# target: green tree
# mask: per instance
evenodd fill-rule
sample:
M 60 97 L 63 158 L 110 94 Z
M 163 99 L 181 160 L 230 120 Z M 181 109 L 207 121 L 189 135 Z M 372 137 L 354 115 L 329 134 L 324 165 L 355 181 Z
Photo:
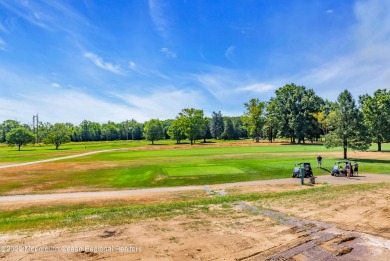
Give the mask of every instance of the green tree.
M 219 110 L 218 114 L 217 112 L 213 112 L 212 115 L 210 122 L 210 130 L 212 137 L 216 139 L 220 139 L 222 134 L 224 130 L 224 122 L 223 117 L 221 112 Z
M 372 138 L 373 142 L 377 143 L 378 151 L 381 151 L 381 143 L 390 141 L 390 92 L 385 89 L 381 90 L 375 91 L 373 96 L 366 94 L 359 97 L 359 104 L 362 110 L 364 118 L 364 124 L 368 127 L 370 135 Z
M 186 136 L 184 130 L 179 121 L 180 120 L 176 120 L 172 122 L 172 123 L 168 128 L 167 132 L 171 139 L 176 141 L 176 142 L 178 145 L 181 141 L 182 140 L 186 138 Z
M 33 143 L 35 142 L 35 138 L 34 134 L 30 132 L 30 131 L 23 127 L 19 127 L 11 130 L 6 136 L 6 142 L 7 142 L 9 146 L 18 146 L 18 150 L 20 151 L 20 147 L 29 143 Z
M 368 129 L 363 123 L 363 115 L 356 106 L 355 101 L 349 91 L 345 90 L 339 95 L 336 103 L 334 112 L 329 114 L 328 121 L 329 119 L 329 133 L 325 137 L 325 147 L 329 148 L 342 146 L 344 159 L 347 159 L 347 154 L 348 148 L 355 150 L 367 150 L 371 144 L 371 140 L 368 134 Z
M 243 120 L 246 124 L 248 126 L 249 134 L 256 139 L 256 142 L 259 142 L 261 131 L 263 127 L 264 122 L 265 102 L 262 102 L 258 99 L 254 99 L 253 97 L 248 103 L 244 103 L 245 109 L 246 107 L 246 112 L 244 113 Z
M 230 117 L 226 117 L 224 120 L 224 131 L 222 135 L 222 138 L 226 140 L 230 140 L 235 138 L 235 132 L 233 123 L 231 118 Z
M 204 143 L 206 143 L 206 139 L 207 139 L 211 138 L 210 123 L 210 118 L 204 117 L 202 120 L 201 125 L 200 134 L 199 138 L 202 138 Z
M 120 130 L 120 124 L 119 126 L 115 123 L 111 121 L 107 121 L 109 122 L 105 124 L 102 124 L 101 129 L 101 135 L 103 140 L 111 141 L 116 140 L 118 140 L 120 137 L 120 133 L 119 128 Z M 93 134 L 96 133 L 95 131 L 91 133 Z
M 264 124 L 264 132 L 268 139 L 268 141 L 272 143 L 274 139 L 275 139 L 277 135 L 278 125 L 279 124 L 277 112 L 276 108 L 277 104 L 275 102 L 274 98 L 271 98 L 269 102 L 267 102 L 266 107 L 265 119 Z
M 305 86 L 298 86 L 292 83 L 293 84 L 288 84 L 276 90 L 276 96 L 272 102 L 274 107 L 273 109 L 276 114 L 276 118 L 278 121 L 280 135 L 286 137 L 290 137 L 291 143 L 295 143 L 297 138 L 299 144 L 301 141 L 305 142 L 305 137 L 310 136 L 312 131 L 313 121 L 316 121 L 312 113 L 318 112 L 323 102 L 321 98 L 316 95 L 312 89 L 306 90 Z
M 66 125 L 61 123 L 57 123 L 51 127 L 48 132 L 44 141 L 45 144 L 51 144 L 55 145 L 56 149 L 61 145 L 71 141 L 70 137 L 71 133 L 70 129 L 65 126 Z
M 178 117 L 177 118 L 181 127 L 183 128 L 184 132 L 190 141 L 191 145 L 193 145 L 194 141 L 201 136 L 204 120 L 203 110 L 199 110 L 192 108 L 185 108 L 180 112 Z
M 14 120 L 5 120 L 1 125 L 1 142 L 6 142 L 6 135 L 13 129 L 17 128 L 21 126 L 20 123 Z
M 159 140 L 164 138 L 164 133 L 162 124 L 160 120 L 156 119 L 152 119 L 145 124 L 144 129 L 145 138 L 150 141 L 152 141 L 152 144 L 154 144 L 154 141 Z

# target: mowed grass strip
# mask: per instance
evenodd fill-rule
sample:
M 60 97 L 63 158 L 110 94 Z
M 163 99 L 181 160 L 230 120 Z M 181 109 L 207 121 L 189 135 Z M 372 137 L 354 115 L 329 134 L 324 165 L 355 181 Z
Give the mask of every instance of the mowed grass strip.
M 237 174 L 241 174 L 245 173 L 245 172 L 237 168 L 229 166 L 224 166 L 210 165 L 208 166 L 204 166 L 182 167 L 168 167 L 163 169 L 167 174 L 169 176 L 192 176 L 213 175 L 222 175 Z
M 318 187 L 309 187 L 306 189 L 274 193 L 255 193 L 234 195 L 220 196 L 187 201 L 180 201 L 171 203 L 148 205 L 130 205 L 126 204 L 113 206 L 109 203 L 106 205 L 102 204 L 98 207 L 85 205 L 62 205 L 42 207 L 27 207 L 23 209 L 8 211 L 2 211 L 0 214 L 0 232 L 7 232 L 21 230 L 32 230 L 32 231 L 53 229 L 72 228 L 105 225 L 120 225 L 150 218 L 163 218 L 175 216 L 209 212 L 210 205 L 217 205 L 243 201 L 258 203 L 261 205 L 271 205 L 268 203 L 283 202 L 292 199 L 299 202 L 313 202 L 313 199 L 317 203 L 347 197 L 352 197 L 357 194 L 368 193 L 372 193 L 376 190 L 390 188 L 390 183 L 378 183 L 374 184 L 348 185 L 335 186 L 329 185 Z

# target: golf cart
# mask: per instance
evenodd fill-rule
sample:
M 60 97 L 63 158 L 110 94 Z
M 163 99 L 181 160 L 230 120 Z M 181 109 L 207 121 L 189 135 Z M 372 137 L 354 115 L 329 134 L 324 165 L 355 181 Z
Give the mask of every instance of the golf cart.
M 345 166 L 348 162 L 352 162 L 349 160 L 343 160 L 339 161 L 336 161 L 334 166 L 331 172 L 331 175 L 337 177 L 341 175 L 347 176 L 347 170 L 346 172 Z M 353 176 L 353 167 L 351 163 L 351 176 Z M 344 165 L 344 167 L 340 166 L 343 165 Z
M 301 177 L 300 173 L 300 169 L 303 168 L 304 170 L 304 178 L 305 178 L 313 177 L 313 173 L 310 164 L 311 163 L 305 162 L 301 163 L 296 163 L 293 172 L 292 177 L 295 178 L 299 178 Z

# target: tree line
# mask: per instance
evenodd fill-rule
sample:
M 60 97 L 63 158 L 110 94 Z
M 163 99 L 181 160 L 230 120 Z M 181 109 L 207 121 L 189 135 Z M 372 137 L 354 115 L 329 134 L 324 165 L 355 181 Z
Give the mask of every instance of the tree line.
M 142 123 L 133 120 L 116 123 L 111 121 L 102 124 L 85 120 L 78 125 L 74 125 L 70 123 L 60 123 L 52 124 L 39 122 L 37 130 L 28 125 L 12 120 L 5 120 L 1 125 L 0 140 L 11 145 L 21 146 L 27 143 L 42 142 L 49 144 L 53 144 L 58 148 L 61 144 L 71 141 L 77 142 L 82 141 L 138 140 L 145 139 L 153 142 L 163 139 L 171 139 L 179 143 L 187 139 L 192 145 L 198 140 L 205 141 L 210 138 L 229 140 L 247 138 L 253 138 L 257 143 L 261 138 L 272 142 L 277 138 L 284 138 L 289 139 L 291 143 L 303 143 L 316 141 L 321 139 L 327 148 L 342 146 L 344 151 L 344 158 L 347 158 L 348 148 L 356 150 L 367 150 L 373 141 L 377 143 L 378 151 L 381 151 L 381 144 L 390 141 L 390 93 L 387 89 L 379 89 L 372 95 L 367 94 L 359 96 L 357 103 L 351 93 L 347 90 L 342 91 L 335 102 L 330 101 L 317 96 L 313 89 L 307 89 L 303 86 L 298 86 L 292 83 L 279 88 L 275 92 L 275 96 L 265 102 L 255 97 L 244 104 L 244 114 L 240 117 L 233 117 L 223 116 L 221 112 L 213 112 L 209 118 L 205 116 L 203 110 L 192 108 L 186 108 L 179 112 L 175 119 L 161 120 L 155 119 Z

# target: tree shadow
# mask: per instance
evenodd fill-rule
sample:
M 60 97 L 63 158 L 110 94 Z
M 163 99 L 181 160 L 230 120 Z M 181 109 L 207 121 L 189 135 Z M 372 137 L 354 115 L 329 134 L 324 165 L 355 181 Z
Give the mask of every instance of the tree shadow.
M 353 158 L 349 159 L 351 162 L 355 161 L 359 163 L 359 162 L 370 163 L 390 163 L 390 160 L 373 159 L 351 159 Z
M 299 145 L 308 146 L 323 146 L 323 144 L 321 143 L 299 143 L 301 144 L 297 143 L 283 143 L 280 145 L 289 146 Z
M 72 150 L 72 148 L 59 148 L 57 149 L 53 148 L 51 149 L 47 149 L 50 150 L 56 151 L 67 150 Z
M 331 171 L 323 167 L 320 167 L 321 169 L 327 171 L 325 172 L 331 173 Z

